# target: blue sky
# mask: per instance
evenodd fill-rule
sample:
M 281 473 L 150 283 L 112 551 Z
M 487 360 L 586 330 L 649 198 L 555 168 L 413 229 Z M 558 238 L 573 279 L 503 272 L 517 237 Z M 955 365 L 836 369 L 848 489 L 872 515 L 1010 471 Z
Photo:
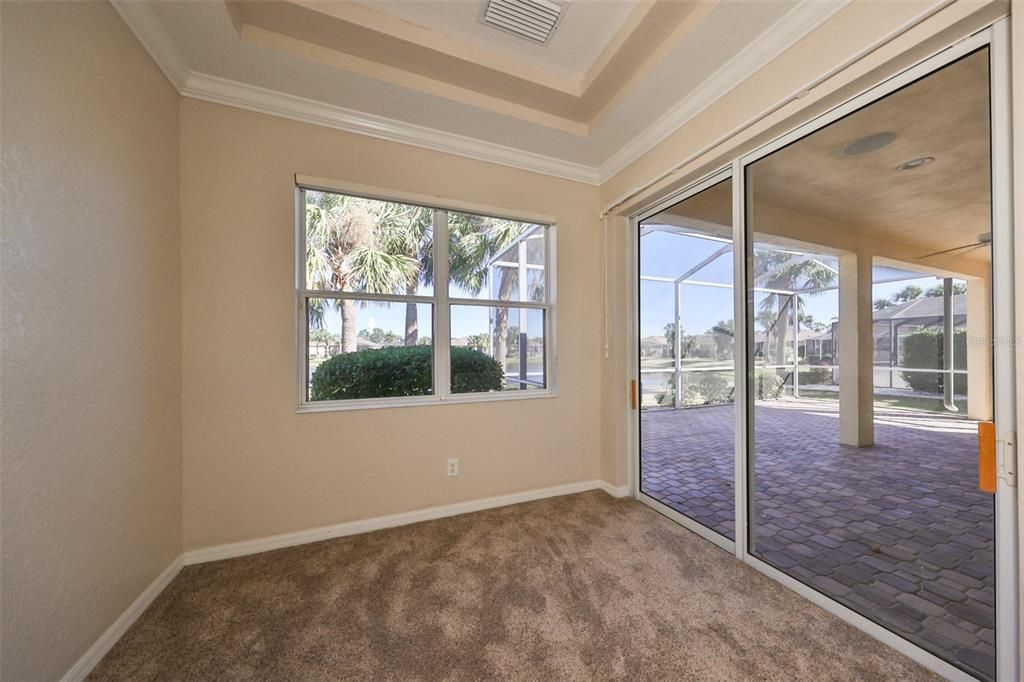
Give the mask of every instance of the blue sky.
M 727 244 L 722 242 L 661 232 L 651 232 L 641 239 L 640 265 L 642 274 L 665 277 L 677 277 Z M 732 289 L 690 285 L 683 287 L 681 315 L 683 329 L 688 334 L 706 333 L 718 320 L 733 319 L 733 304 Z M 674 319 L 673 285 L 669 283 L 641 281 L 641 337 L 663 335 L 665 326 Z M 832 291 L 804 298 L 804 311 L 816 320 L 827 324 L 838 317 L 838 291 Z M 732 282 L 733 256 L 730 252 L 719 257 L 696 274 L 693 279 L 726 284 Z M 887 298 L 911 283 L 926 289 L 942 281 L 933 276 L 926 276 L 921 278 L 873 286 L 873 299 Z

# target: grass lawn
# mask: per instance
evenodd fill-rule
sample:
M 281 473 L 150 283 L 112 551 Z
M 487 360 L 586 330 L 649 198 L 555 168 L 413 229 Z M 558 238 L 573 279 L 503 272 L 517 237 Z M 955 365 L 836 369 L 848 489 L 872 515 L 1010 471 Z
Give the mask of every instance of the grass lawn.
M 926 411 L 947 414 L 951 414 L 944 408 L 942 397 L 926 398 L 915 396 L 902 396 L 880 395 L 875 394 L 874 399 L 875 405 L 921 411 Z M 839 400 L 839 392 L 806 390 L 801 389 L 800 398 L 806 398 L 832 400 Z M 966 413 L 966 401 L 957 399 L 956 404 L 962 415 Z

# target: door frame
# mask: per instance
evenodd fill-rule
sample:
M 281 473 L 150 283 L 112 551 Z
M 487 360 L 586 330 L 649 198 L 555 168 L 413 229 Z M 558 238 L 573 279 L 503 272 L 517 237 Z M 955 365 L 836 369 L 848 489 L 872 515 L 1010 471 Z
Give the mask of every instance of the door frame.
M 751 367 L 749 363 L 750 333 L 747 322 L 746 203 L 745 169 L 749 164 L 983 47 L 989 47 L 990 84 L 992 244 L 992 281 L 993 359 L 995 416 L 1000 469 L 995 497 L 996 589 L 996 679 L 1020 679 L 1019 641 L 1020 627 L 1016 423 L 1015 347 L 1015 319 L 1013 207 L 1009 19 L 1005 17 L 922 60 L 746 154 L 632 214 L 629 221 L 629 374 L 639 387 L 639 222 L 731 176 L 733 184 L 734 321 L 736 338 L 745 340 L 734 354 L 736 383 L 735 440 L 736 539 L 735 543 L 640 492 L 640 409 L 630 410 L 629 457 L 630 488 L 632 496 L 728 551 L 750 566 L 949 680 L 975 680 L 969 674 L 748 553 L 749 448 L 752 425 Z
M 639 358 L 639 312 L 640 280 L 639 259 L 640 255 L 639 240 L 639 227 L 642 222 L 671 206 L 694 196 L 716 185 L 733 177 L 733 166 L 730 164 L 707 175 L 663 198 L 640 213 L 631 217 L 629 222 L 631 234 L 629 241 L 630 285 L 630 374 L 636 383 L 638 409 L 634 410 L 635 418 L 630 419 L 631 464 L 630 489 L 633 497 L 702 537 L 731 553 L 736 553 L 736 542 L 664 504 L 640 490 L 640 405 L 642 401 Z M 740 377 L 738 364 L 734 361 L 735 377 Z M 742 404 L 737 401 L 734 412 L 738 415 L 742 410 L 738 407 Z M 736 380 L 736 395 L 739 391 L 741 382 Z M 735 233 L 735 215 L 733 215 L 733 230 Z M 740 490 L 734 480 L 734 490 Z M 739 527 L 736 531 L 738 539 Z M 734 245 L 734 259 L 736 250 Z

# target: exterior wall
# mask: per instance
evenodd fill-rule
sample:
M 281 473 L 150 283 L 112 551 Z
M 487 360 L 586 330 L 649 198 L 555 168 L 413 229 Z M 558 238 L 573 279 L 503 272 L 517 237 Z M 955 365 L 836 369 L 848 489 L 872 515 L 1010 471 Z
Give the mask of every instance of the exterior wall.
M 395 513 L 600 478 L 601 247 L 596 188 L 393 143 L 187 99 L 182 101 L 182 164 L 184 411 L 184 536 L 188 550 Z M 294 292 L 295 173 L 557 217 L 557 291 L 558 396 L 540 399 L 296 414 L 296 304 Z M 446 478 L 445 463 L 448 457 L 460 458 L 460 476 Z
M 0 407 L 2 502 L 2 670 L 3 680 L 55 680 L 62 677 L 155 578 L 181 554 L 180 265 L 178 166 L 178 96 L 109 4 L 97 2 L 3 2 L 2 13 L 2 304 Z
M 968 280 L 966 325 L 967 339 L 967 413 L 970 418 L 984 421 L 993 420 L 993 358 L 991 300 L 992 302 L 991 277 Z

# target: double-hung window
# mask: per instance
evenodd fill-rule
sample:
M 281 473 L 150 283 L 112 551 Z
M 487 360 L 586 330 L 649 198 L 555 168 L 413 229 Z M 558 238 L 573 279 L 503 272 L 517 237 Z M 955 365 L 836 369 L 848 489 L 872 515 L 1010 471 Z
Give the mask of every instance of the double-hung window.
M 554 355 L 554 226 L 544 223 L 384 198 L 377 192 L 345 192 L 326 188 L 324 181 L 300 181 L 297 187 L 298 246 L 297 283 L 299 318 L 299 410 L 315 410 L 529 397 L 552 394 Z

